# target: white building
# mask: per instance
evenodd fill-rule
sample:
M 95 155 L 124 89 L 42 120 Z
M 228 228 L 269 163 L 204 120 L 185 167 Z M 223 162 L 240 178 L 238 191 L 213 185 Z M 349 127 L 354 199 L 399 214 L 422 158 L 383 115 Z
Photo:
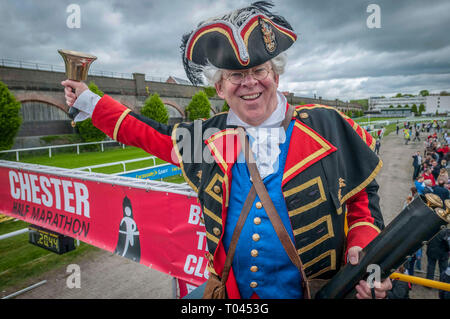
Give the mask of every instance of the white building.
M 426 97 L 426 112 L 424 113 L 431 114 L 436 114 L 436 110 L 440 114 L 445 113 L 450 114 L 450 96 L 430 95 Z
M 392 105 L 395 109 L 399 104 L 404 108 L 407 104 L 410 108 L 414 103 L 418 108 L 422 104 L 426 105 L 426 97 L 420 96 L 413 97 L 405 97 L 395 98 L 373 97 L 369 97 L 369 110 L 379 110 L 383 108 L 388 108 Z
M 397 108 L 399 104 L 403 107 L 407 106 L 411 107 L 415 104 L 418 109 L 421 104 L 424 104 L 425 108 L 425 112 L 422 114 L 436 114 L 436 111 L 441 114 L 446 113 L 450 113 L 450 96 L 443 96 L 433 94 L 424 97 L 422 96 L 406 97 L 394 98 L 370 97 L 368 102 L 369 104 L 369 110 L 380 110 L 385 108 L 389 108 L 391 105 L 395 108 Z

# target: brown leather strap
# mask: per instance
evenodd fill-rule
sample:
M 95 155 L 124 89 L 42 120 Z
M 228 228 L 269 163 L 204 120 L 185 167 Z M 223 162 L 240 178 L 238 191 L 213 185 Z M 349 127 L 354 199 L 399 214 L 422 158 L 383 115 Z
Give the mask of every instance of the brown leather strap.
M 292 118 L 295 108 L 294 106 L 289 105 L 289 106 L 286 112 L 285 117 L 281 124 L 281 125 L 285 130 L 285 131 L 287 130 L 292 119 Z
M 245 223 L 246 219 L 256 197 L 256 191 L 254 185 L 252 185 L 238 220 L 235 228 L 232 235 L 231 241 L 226 257 L 222 274 L 221 281 L 224 286 L 228 278 L 229 272 L 231 268 L 232 262 L 239 237 L 242 229 Z

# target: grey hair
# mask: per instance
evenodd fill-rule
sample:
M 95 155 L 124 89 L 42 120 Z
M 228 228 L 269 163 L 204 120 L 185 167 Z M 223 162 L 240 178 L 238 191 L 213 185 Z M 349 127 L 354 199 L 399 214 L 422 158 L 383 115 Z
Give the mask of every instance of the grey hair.
M 208 62 L 205 66 L 202 67 L 202 72 L 205 79 L 208 84 L 213 86 L 222 79 L 222 75 L 223 69 L 220 69 Z M 273 70 L 275 74 L 280 75 L 284 73 L 287 62 L 287 56 L 286 52 L 282 52 L 282 53 L 275 57 L 270 60 Z

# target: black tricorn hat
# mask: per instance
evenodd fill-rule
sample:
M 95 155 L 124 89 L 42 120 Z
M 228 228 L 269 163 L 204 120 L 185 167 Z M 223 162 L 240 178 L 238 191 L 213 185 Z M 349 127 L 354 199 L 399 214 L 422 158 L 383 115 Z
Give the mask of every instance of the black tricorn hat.
M 269 11 L 273 4 L 265 1 L 254 2 L 248 7 L 239 9 L 221 17 L 208 20 L 200 23 L 195 30 L 183 36 L 181 48 L 184 67 L 188 78 L 194 85 L 203 84 L 201 73 L 202 67 L 209 63 L 218 68 L 235 70 L 246 69 L 262 64 L 286 50 L 296 41 L 297 37 L 291 26 L 284 18 Z

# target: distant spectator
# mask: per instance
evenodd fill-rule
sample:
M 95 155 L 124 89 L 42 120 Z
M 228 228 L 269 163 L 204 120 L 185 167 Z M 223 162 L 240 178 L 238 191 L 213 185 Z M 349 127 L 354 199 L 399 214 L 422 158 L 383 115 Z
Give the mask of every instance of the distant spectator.
M 424 173 L 423 174 L 425 184 L 429 186 L 435 186 L 436 184 L 435 178 L 434 177 L 432 173 L 432 167 L 428 167 Z M 430 184 L 429 184 L 425 181 L 430 180 Z
M 438 177 L 440 173 L 440 166 L 436 160 L 435 160 L 431 162 L 432 166 L 432 174 L 435 180 L 437 180 Z
M 441 168 L 440 171 L 438 178 L 439 179 L 437 180 L 442 179 L 445 181 L 445 184 L 448 184 L 449 180 L 448 172 L 446 168 Z M 447 188 L 447 185 L 446 186 Z
M 403 205 L 403 209 L 412 202 L 415 198 L 419 196 L 419 194 L 416 187 L 414 186 L 410 188 L 411 193 L 406 199 Z
M 404 130 L 404 135 L 405 145 L 407 145 L 410 139 L 410 134 L 408 129 L 406 127 Z
M 445 143 L 442 147 L 438 148 L 436 152 L 438 153 L 440 161 L 442 161 L 442 160 L 447 153 L 449 152 L 449 148 L 447 143 Z
M 425 180 L 423 175 L 420 175 L 414 182 L 416 188 L 419 195 L 424 195 L 424 194 L 432 192 L 432 189 L 428 186 L 425 184 Z
M 392 281 L 392 288 L 387 294 L 387 299 L 409 299 L 409 292 L 411 288 L 411 287 L 410 283 L 402 281 L 401 281 L 397 279 Z M 398 270 L 395 272 L 403 274 L 407 273 L 407 272 L 404 267 L 405 266 L 400 266 Z
M 422 248 L 419 248 L 416 253 L 415 252 L 416 258 L 415 269 L 420 270 L 421 270 L 422 266 L 421 268 L 422 252 Z
M 424 182 L 424 178 L 421 174 L 421 176 L 418 176 L 416 180 L 414 182 L 416 188 L 419 195 L 423 195 L 425 193 L 423 193 L 425 186 Z
M 427 167 L 432 165 L 431 164 L 431 163 L 433 159 L 432 160 L 431 153 L 426 153 L 424 162 L 422 163 L 426 164 Z
M 420 195 L 418 193 L 416 187 L 415 188 L 414 186 L 410 188 L 411 194 L 411 195 L 413 198 L 414 199 Z
M 439 156 L 436 152 L 435 149 L 436 151 L 436 145 L 434 144 L 433 146 L 433 143 L 431 147 L 432 149 L 431 155 L 432 159 L 433 159 L 437 161 L 439 160 Z
M 433 193 L 439 196 L 442 200 L 443 203 L 446 199 L 450 199 L 450 193 L 448 189 L 445 186 L 446 181 L 443 179 L 438 179 L 438 183 L 436 186 L 432 187 L 433 189 Z
M 450 249 L 448 241 L 449 231 L 448 229 L 442 229 L 428 242 L 427 253 L 427 273 L 426 278 L 429 279 L 434 280 L 434 278 L 436 263 L 438 263 L 439 267 L 439 274 L 446 270 L 448 266 L 449 252 Z
M 408 275 L 414 276 L 414 270 L 417 259 L 417 252 L 408 257 L 406 263 L 405 261 L 405 265 Z
M 381 142 L 380 138 L 377 138 L 375 145 L 375 152 L 378 156 L 379 155 L 380 145 L 381 147 Z
M 403 205 L 403 209 L 407 206 L 413 201 L 413 197 L 411 195 L 407 197 Z
M 450 160 L 450 153 L 449 151 L 446 155 L 445 153 L 443 160 L 447 161 L 446 162 L 446 165 L 447 167 Z
M 420 143 L 420 131 L 416 128 L 415 132 L 415 136 L 413 140 L 413 141 L 418 140 Z
M 440 281 L 446 283 L 450 284 L 450 266 L 448 266 L 446 270 L 441 273 L 440 277 Z M 439 298 L 442 299 L 450 299 L 450 291 L 439 290 Z
M 413 176 L 413 180 L 415 180 L 419 174 L 420 172 L 422 162 L 422 158 L 419 151 L 418 151 L 412 156 L 413 160 L 413 164 L 412 164 L 414 168 Z

